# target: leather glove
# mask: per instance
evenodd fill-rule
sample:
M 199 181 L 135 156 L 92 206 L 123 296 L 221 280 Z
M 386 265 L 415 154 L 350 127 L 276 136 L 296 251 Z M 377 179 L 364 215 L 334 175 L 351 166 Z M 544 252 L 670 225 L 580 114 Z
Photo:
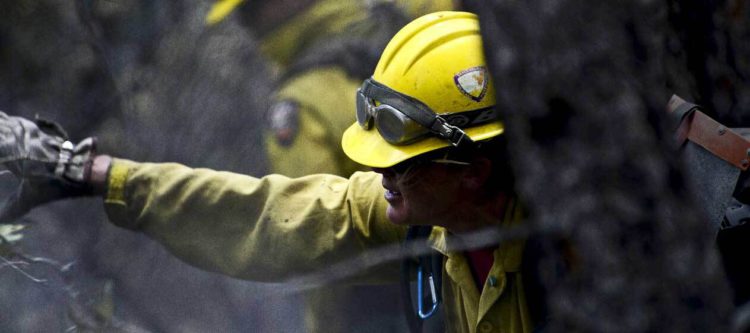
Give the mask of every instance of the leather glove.
M 94 194 L 88 181 L 95 151 L 95 138 L 86 138 L 76 145 L 67 140 L 67 133 L 56 123 L 39 119 L 32 121 L 0 112 L 0 163 L 22 181 L 17 191 L 10 196 L 0 208 L 0 223 L 8 223 L 22 216 L 31 209 L 45 203 L 66 198 Z

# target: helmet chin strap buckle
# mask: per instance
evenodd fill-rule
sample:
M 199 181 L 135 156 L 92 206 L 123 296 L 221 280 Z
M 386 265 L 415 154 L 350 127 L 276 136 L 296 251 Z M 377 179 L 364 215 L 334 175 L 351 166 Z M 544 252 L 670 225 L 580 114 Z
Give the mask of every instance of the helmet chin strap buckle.
M 438 135 L 438 136 L 451 142 L 452 146 L 457 147 L 465 145 L 475 143 L 461 128 L 450 124 L 443 118 L 439 116 L 436 116 L 435 121 L 433 125 L 430 129 Z
M 454 147 L 458 147 L 463 146 L 470 144 L 473 144 L 474 142 L 464 131 L 459 128 L 455 128 L 453 132 L 454 135 L 450 138 L 449 139 L 451 143 Z

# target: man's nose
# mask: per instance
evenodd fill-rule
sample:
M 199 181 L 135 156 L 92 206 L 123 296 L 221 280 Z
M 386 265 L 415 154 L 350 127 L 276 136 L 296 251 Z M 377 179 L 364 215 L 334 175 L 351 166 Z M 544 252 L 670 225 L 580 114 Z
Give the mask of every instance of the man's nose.
M 381 174 L 385 177 L 391 177 L 395 176 L 395 172 L 390 168 L 377 168 L 373 167 L 372 170 L 373 171 L 377 173 Z

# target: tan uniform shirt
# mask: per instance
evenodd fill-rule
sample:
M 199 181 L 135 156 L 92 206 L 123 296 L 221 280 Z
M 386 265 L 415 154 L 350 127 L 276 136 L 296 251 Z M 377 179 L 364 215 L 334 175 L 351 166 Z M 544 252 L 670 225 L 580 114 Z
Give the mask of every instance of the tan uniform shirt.
M 276 94 L 276 100 L 294 102 L 297 127 L 293 140 L 288 144 L 279 143 L 274 137 L 274 132 L 266 133 L 266 144 L 271 172 L 296 177 L 316 173 L 327 173 L 341 175 L 348 175 L 366 168 L 350 160 L 339 147 L 343 133 L 356 120 L 353 112 L 356 108 L 354 95 L 362 82 L 349 77 L 342 68 L 330 66 L 310 70 L 286 83 Z
M 385 214 L 387 204 L 383 198 L 380 175 L 370 172 L 357 172 L 348 179 L 329 175 L 313 175 L 295 179 L 274 175 L 258 178 L 233 173 L 191 168 L 176 164 L 151 164 L 115 159 L 110 172 L 109 189 L 105 202 L 108 216 L 116 225 L 141 231 L 162 244 L 176 256 L 197 267 L 249 280 L 280 282 L 305 273 L 314 272 L 377 247 L 400 242 L 405 238 L 405 228 L 391 224 Z M 480 293 L 475 285 L 466 259 L 461 253 L 451 251 L 451 240 L 444 229 L 436 228 L 432 236 L 433 246 L 446 254 L 443 289 L 447 330 L 451 332 L 530 332 L 531 326 L 519 271 L 523 243 L 507 243 L 494 252 L 495 260 L 486 285 Z M 398 281 L 398 263 L 384 267 L 358 275 L 358 282 L 377 281 Z

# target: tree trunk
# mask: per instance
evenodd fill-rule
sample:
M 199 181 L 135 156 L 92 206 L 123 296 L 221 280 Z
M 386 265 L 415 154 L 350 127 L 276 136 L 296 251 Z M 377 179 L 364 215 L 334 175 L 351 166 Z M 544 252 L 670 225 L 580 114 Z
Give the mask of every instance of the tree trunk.
M 498 95 L 498 105 L 506 122 L 508 140 L 518 181 L 517 190 L 530 211 L 530 222 L 538 235 L 557 248 L 568 249 L 542 262 L 538 270 L 547 289 L 548 327 L 554 331 L 606 331 L 645 332 L 727 331 L 732 308 L 729 288 L 715 247 L 715 235 L 684 178 L 686 171 L 671 140 L 674 126 L 664 109 L 673 92 L 690 100 L 709 101 L 708 113 L 725 115 L 719 120 L 747 118 L 748 101 L 747 72 L 740 72 L 746 64 L 748 43 L 738 43 L 740 37 L 747 41 L 747 28 L 738 23 L 737 13 L 727 17 L 728 8 L 741 5 L 702 0 L 701 5 L 686 1 L 642 1 L 624 2 L 465 0 L 464 7 L 479 14 L 489 64 Z M 566 269 L 564 274 L 549 273 L 562 263 Z

